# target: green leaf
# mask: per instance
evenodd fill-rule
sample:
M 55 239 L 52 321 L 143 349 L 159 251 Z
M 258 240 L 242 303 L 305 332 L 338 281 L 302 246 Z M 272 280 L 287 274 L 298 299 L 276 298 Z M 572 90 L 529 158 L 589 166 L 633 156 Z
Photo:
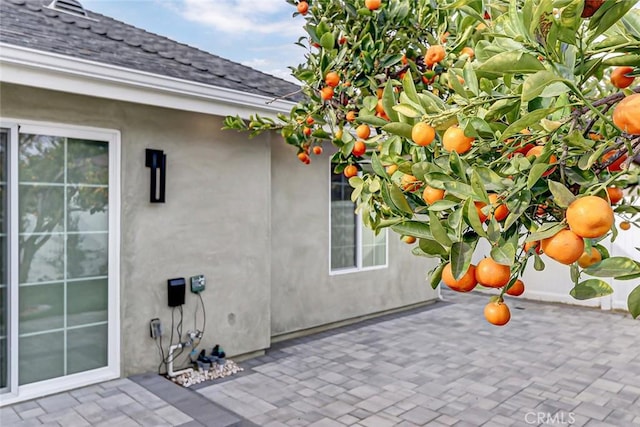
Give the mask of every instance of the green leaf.
M 371 157 L 371 162 L 372 168 L 374 172 L 377 175 L 383 178 L 388 179 L 389 177 L 385 169 L 381 163 L 378 156 L 377 157 L 377 153 L 374 152 Z
M 389 122 L 381 118 L 371 115 L 362 115 L 364 116 L 359 116 L 356 120 L 356 122 L 360 123 L 369 124 L 378 127 L 387 125 Z M 347 132 L 344 133 L 347 134 Z
M 534 269 L 537 271 L 542 271 L 545 269 L 545 265 L 541 257 L 536 253 L 534 253 Z
M 484 237 L 488 237 L 483 227 L 481 222 L 473 200 L 470 198 L 465 201 L 463 208 L 463 216 L 467 224 L 472 227 L 475 232 L 480 236 Z
M 397 122 L 399 120 L 398 113 L 392 108 L 395 106 L 396 102 L 394 94 L 394 89 L 391 80 L 387 80 L 387 82 L 383 91 L 382 102 L 383 107 L 385 112 L 391 121 Z
M 428 210 L 438 212 L 450 209 L 460 204 L 457 202 L 450 200 L 442 199 L 444 200 L 441 200 L 437 201 L 428 207 Z
M 631 315 L 635 320 L 640 314 L 640 286 L 638 286 L 629 294 L 627 303 L 629 311 Z
M 561 77 L 547 70 L 541 70 L 527 77 L 522 86 L 522 93 L 521 97 L 523 102 L 528 102 L 541 95 L 543 92 L 551 83 L 565 81 Z
M 527 188 L 531 189 L 539 180 L 544 174 L 550 166 L 544 163 L 537 163 L 539 164 L 534 164 L 530 170 L 527 180 Z
M 474 195 L 472 188 L 470 185 L 461 182 L 455 181 L 448 181 L 442 183 L 447 193 L 458 198 L 463 199 L 472 198 Z
M 640 267 L 636 261 L 626 257 L 612 257 L 610 258 L 604 259 L 600 262 L 583 270 L 584 273 L 596 277 L 606 277 L 627 276 L 633 274 L 640 273 Z
M 434 240 L 433 236 L 431 233 L 429 225 L 419 221 L 405 221 L 391 226 L 391 229 L 395 232 L 402 235 L 410 235 L 420 239 Z
M 420 104 L 420 99 L 416 90 L 410 70 L 408 70 L 402 79 L 402 83 L 404 92 L 410 100 L 416 103 Z
M 530 54 L 520 51 L 515 50 L 500 53 L 490 58 L 476 69 L 476 74 L 481 77 L 494 78 L 500 77 L 506 74 L 525 74 L 534 73 L 538 71 L 544 70 L 544 67 L 536 57 Z
M 384 125 L 381 129 L 386 132 L 406 138 L 411 140 L 412 127 L 410 124 L 398 122 L 392 122 Z
M 475 247 L 465 242 L 454 242 L 451 249 L 450 258 L 452 273 L 456 280 L 460 279 L 468 270 L 470 265 Z
M 474 169 L 471 174 L 470 183 L 473 190 L 477 197 L 482 201 L 488 204 L 489 202 L 488 195 L 483 182 L 478 173 Z
M 396 207 L 401 211 L 408 214 L 413 215 L 413 211 L 402 191 L 398 186 L 394 184 L 390 184 L 389 192 L 391 199 Z
M 440 263 L 431 274 L 430 277 L 430 284 L 432 288 L 432 289 L 436 289 L 440 283 L 441 282 L 442 272 L 446 264 L 444 263 Z
M 490 253 L 493 260 L 500 264 L 509 266 L 513 265 L 516 253 L 516 250 L 513 244 L 509 243 L 504 244 L 496 246 L 492 248 Z
M 560 208 L 566 208 L 577 198 L 567 187 L 560 183 L 549 179 L 548 183 L 549 189 L 554 197 L 554 201 Z
M 506 219 L 504 223 L 504 229 L 507 230 L 525 213 L 529 206 L 532 197 L 532 193 L 528 190 L 522 190 L 517 193 L 515 198 L 512 197 L 507 203 L 507 206 L 510 212 Z
M 451 247 L 452 242 L 440 220 L 437 215 L 434 211 L 429 211 L 430 225 L 431 231 L 435 240 L 441 244 L 446 247 Z
M 585 300 L 604 296 L 612 294 L 613 290 L 609 284 L 599 279 L 589 279 L 582 282 L 577 285 L 570 291 L 570 295 L 574 298 L 578 300 Z
M 412 106 L 408 104 L 399 104 L 392 106 L 393 110 L 409 118 L 415 118 L 420 117 L 422 116 L 421 112 Z
M 329 50 L 329 49 L 333 49 L 335 45 L 335 38 L 331 32 L 325 32 L 327 33 L 323 34 L 320 40 L 320 43 L 323 48 Z
M 426 254 L 433 257 L 435 256 L 440 257 L 445 256 L 449 253 L 446 248 L 438 242 L 434 240 L 420 238 L 418 244 L 419 242 L 419 248 Z
M 505 129 L 500 138 L 501 142 L 512 136 L 516 134 L 520 133 L 521 130 L 539 122 L 542 119 L 546 117 L 558 109 L 563 107 L 555 107 L 551 108 L 543 109 L 536 110 L 527 114 L 514 122 Z
M 535 232 L 530 234 L 524 242 L 529 242 L 536 241 L 548 238 L 553 236 L 562 230 L 566 228 L 565 224 L 561 222 L 551 222 L 543 225 L 539 230 Z

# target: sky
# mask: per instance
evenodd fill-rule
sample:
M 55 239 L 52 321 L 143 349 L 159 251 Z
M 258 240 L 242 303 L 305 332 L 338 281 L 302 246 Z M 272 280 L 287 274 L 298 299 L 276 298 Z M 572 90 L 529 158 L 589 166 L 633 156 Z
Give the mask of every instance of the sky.
M 291 17 L 296 8 L 281 0 L 79 0 L 86 9 L 103 14 L 135 26 L 268 73 L 291 81 L 295 81 L 287 67 L 304 62 L 305 49 L 293 44 L 305 33 L 303 29 L 304 20 L 301 16 Z

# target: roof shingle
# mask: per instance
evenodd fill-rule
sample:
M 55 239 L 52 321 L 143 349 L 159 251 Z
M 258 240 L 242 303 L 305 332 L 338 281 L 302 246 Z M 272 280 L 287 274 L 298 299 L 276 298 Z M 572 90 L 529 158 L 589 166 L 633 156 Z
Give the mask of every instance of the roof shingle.
M 146 31 L 100 14 L 88 11 L 89 19 L 47 8 L 48 0 L 0 0 L 0 42 L 126 68 L 264 96 L 288 99 L 294 101 L 300 99 L 297 85 L 201 50 Z

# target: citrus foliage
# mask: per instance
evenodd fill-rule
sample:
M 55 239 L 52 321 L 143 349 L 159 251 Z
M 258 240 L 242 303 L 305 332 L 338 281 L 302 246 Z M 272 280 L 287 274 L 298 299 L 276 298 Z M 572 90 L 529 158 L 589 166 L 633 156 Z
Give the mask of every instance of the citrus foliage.
M 296 147 L 307 163 L 313 146 L 331 143 L 338 149 L 331 161 L 337 164 L 335 173 L 347 173 L 365 223 L 376 231 L 388 226 L 399 234 L 418 238 L 413 254 L 438 259 L 440 264 L 430 275 L 432 287 L 439 286 L 446 265 L 446 283 L 466 283 L 458 290 L 470 290 L 476 282 L 500 289 L 498 303 L 526 268 L 545 269 L 539 248 L 560 253 L 554 259 L 570 265 L 573 298 L 584 299 L 607 295 L 613 290 L 602 278 L 639 279 L 640 262 L 622 257 L 610 257 L 600 242 L 618 235 L 617 227 L 609 221 L 612 201 L 615 214 L 640 227 L 638 197 L 639 170 L 632 161 L 640 152 L 640 95 L 635 76 L 640 75 L 640 11 L 633 8 L 635 1 L 589 1 L 586 8 L 584 0 L 450 0 L 444 1 L 384 0 L 380 6 L 361 0 L 313 0 L 300 9 L 298 0 L 286 0 L 304 12 L 306 36 L 297 43 L 308 51 L 305 62 L 291 70 L 301 82 L 305 99 L 276 121 L 254 115 L 247 124 L 239 118 L 227 117 L 225 127 L 254 132 L 278 129 L 287 143 Z M 491 246 L 489 270 L 479 277 L 471 258 L 480 239 L 486 239 Z M 602 260 L 581 268 L 576 261 L 585 252 L 590 255 L 593 247 L 601 253 Z M 629 297 L 629 309 L 634 317 L 640 315 L 640 285 Z M 502 273 L 507 265 L 507 283 L 483 283 L 482 277 Z M 610 200 L 611 187 L 626 189 L 622 200 Z M 578 218 L 568 225 L 565 213 L 573 203 Z M 364 162 L 372 165 L 356 177 L 353 166 L 361 169 Z M 604 204 L 592 203 L 594 195 Z M 496 323 L 508 320 L 504 315 Z

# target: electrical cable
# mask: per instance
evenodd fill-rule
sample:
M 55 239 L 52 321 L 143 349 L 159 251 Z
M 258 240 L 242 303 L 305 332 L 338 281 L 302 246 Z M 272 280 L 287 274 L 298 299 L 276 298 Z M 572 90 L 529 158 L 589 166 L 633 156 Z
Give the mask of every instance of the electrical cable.
M 201 335 L 203 339 L 206 326 L 206 310 L 205 306 L 201 293 L 198 293 L 198 296 L 200 301 L 202 305 L 203 311 L 203 327 L 201 331 Z

